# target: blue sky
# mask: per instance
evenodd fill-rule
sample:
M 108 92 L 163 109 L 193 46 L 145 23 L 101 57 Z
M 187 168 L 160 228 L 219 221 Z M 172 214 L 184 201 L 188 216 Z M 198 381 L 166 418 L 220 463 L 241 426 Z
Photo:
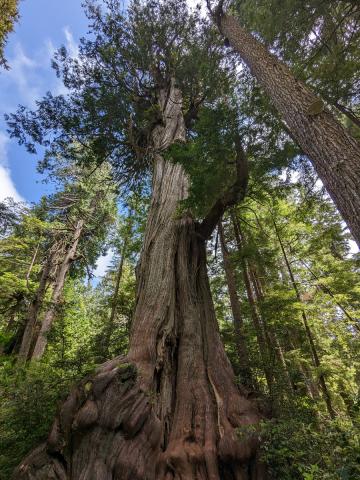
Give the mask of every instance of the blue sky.
M 41 183 L 41 176 L 36 172 L 37 156 L 28 154 L 24 148 L 17 145 L 16 141 L 9 139 L 3 114 L 15 111 L 19 103 L 33 108 L 36 100 L 50 90 L 54 93 L 61 93 L 64 88 L 52 69 L 50 63 L 55 49 L 64 44 L 75 56 L 79 38 L 87 32 L 87 20 L 81 6 L 81 0 L 25 0 L 20 2 L 20 20 L 15 27 L 15 32 L 10 35 L 5 53 L 10 67 L 9 71 L 0 70 L 0 200 L 9 195 L 18 200 L 22 199 L 28 202 L 38 201 L 41 196 L 46 193 L 50 187 Z
M 10 67 L 10 71 L 0 70 L 0 200 L 10 196 L 18 201 L 37 202 L 41 196 L 51 191 L 51 186 L 42 183 L 42 176 L 35 171 L 39 156 L 28 154 L 23 146 L 18 146 L 16 141 L 10 139 L 6 131 L 7 127 L 3 117 L 4 113 L 14 112 L 19 104 L 25 105 L 31 108 L 35 106 L 35 101 L 40 98 L 48 91 L 55 93 L 64 92 L 64 87 L 51 68 L 51 59 L 55 50 L 62 45 L 66 46 L 74 57 L 77 53 L 77 45 L 80 37 L 86 34 L 88 27 L 88 23 L 81 6 L 81 0 L 21 0 L 20 5 L 20 20 L 15 27 L 15 32 L 10 35 L 5 53 Z M 98 276 L 103 275 L 113 256 L 111 251 L 105 256 L 98 259 L 98 267 L 94 273 Z
M 77 53 L 77 45 L 80 38 L 85 35 L 88 29 L 88 21 L 81 6 L 82 0 L 20 0 L 20 20 L 15 26 L 15 31 L 9 36 L 5 54 L 10 68 L 9 72 L 0 68 L 0 201 L 9 196 L 13 197 L 16 201 L 37 202 L 41 196 L 51 192 L 51 185 L 42 183 L 43 177 L 35 171 L 39 156 L 28 154 L 23 146 L 18 146 L 16 140 L 11 140 L 6 132 L 7 126 L 4 120 L 4 113 L 14 112 L 19 104 L 31 107 L 35 107 L 35 101 L 40 98 L 49 90 L 54 94 L 64 92 L 64 87 L 51 68 L 51 59 L 55 50 L 62 45 L 66 46 L 74 57 Z M 99 258 L 94 274 L 98 277 L 104 274 L 114 254 L 110 251 L 107 255 Z M 198 2 L 194 0 L 189 0 L 189 4 L 193 6 Z

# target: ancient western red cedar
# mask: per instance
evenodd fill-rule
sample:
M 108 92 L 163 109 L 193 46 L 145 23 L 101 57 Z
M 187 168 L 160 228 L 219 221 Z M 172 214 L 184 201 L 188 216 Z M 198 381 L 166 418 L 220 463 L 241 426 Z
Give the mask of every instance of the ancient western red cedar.
M 97 159 L 109 158 L 121 176 L 130 181 L 152 175 L 152 193 L 140 262 L 137 269 L 137 291 L 136 306 L 131 325 L 129 353 L 125 358 L 117 358 L 99 367 L 98 371 L 75 388 L 63 405 L 54 423 L 47 443 L 29 455 L 16 471 L 15 478 L 39 479 L 45 476 L 76 480 L 84 479 L 151 480 L 218 480 L 222 479 L 261 480 L 266 477 L 258 455 L 260 414 L 256 404 L 236 384 L 234 375 L 220 338 L 207 276 L 205 244 L 227 207 L 244 198 L 247 184 L 247 164 L 235 134 L 239 131 L 233 120 L 228 131 L 227 149 L 236 179 L 231 185 L 222 185 L 212 205 L 207 205 L 203 220 L 198 223 L 184 206 L 189 198 L 190 180 L 181 161 L 172 157 L 172 145 L 182 146 L 186 141 L 186 127 L 191 130 L 205 99 L 214 106 L 231 84 L 227 71 L 222 69 L 221 50 L 215 43 L 213 32 L 203 20 L 187 13 L 185 0 L 132 2 L 127 15 L 122 18 L 120 1 L 107 2 L 110 14 L 101 15 L 101 9 L 91 8 L 91 19 L 95 26 L 95 41 L 89 40 L 80 47 L 89 62 L 76 63 L 65 59 L 64 74 L 68 85 L 73 84 L 74 95 L 67 104 L 62 98 L 47 97 L 42 105 L 47 107 L 31 116 L 30 124 L 21 111 L 13 118 L 31 135 L 38 128 L 47 136 L 43 115 L 57 124 L 63 117 L 56 115 L 59 105 L 83 118 L 79 121 L 62 123 L 52 139 L 52 149 L 61 152 L 76 138 L 88 142 L 90 153 Z
M 241 393 L 235 383 L 235 378 L 221 342 L 207 278 L 205 240 L 197 231 L 194 219 L 188 213 L 178 214 L 178 203 L 187 197 L 189 181 L 182 166 L 165 160 L 160 152 L 173 142 L 185 140 L 185 132 L 181 93 L 172 80 L 168 90 L 160 90 L 158 99 L 165 123 L 157 126 L 152 133 L 155 152 L 153 170 L 152 195 L 138 276 L 137 304 L 132 324 L 129 353 L 126 358 L 118 358 L 101 366 L 95 375 L 84 381 L 71 393 L 54 423 L 48 442 L 28 456 L 14 474 L 17 479 L 43 478 L 44 474 L 75 480 L 95 478 L 125 480 L 165 480 L 176 479 L 219 480 L 223 478 L 250 480 L 263 480 L 266 474 L 258 459 L 258 436 L 256 432 L 260 416 L 255 405 Z

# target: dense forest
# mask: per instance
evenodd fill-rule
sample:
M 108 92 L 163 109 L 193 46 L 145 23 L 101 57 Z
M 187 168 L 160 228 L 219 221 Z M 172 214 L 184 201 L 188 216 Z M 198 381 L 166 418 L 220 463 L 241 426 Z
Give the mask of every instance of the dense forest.
M 84 6 L 89 23 L 75 59 L 63 46 L 56 51 L 52 65 L 68 93 L 47 93 L 32 110 L 24 106 L 5 114 L 9 135 L 38 159 L 38 169 L 53 190 L 34 205 L 7 198 L 0 204 L 0 480 L 360 480 L 360 256 L 355 246 L 360 243 L 360 5 L 357 0 L 258 0 L 204 1 L 196 6 L 184 0 L 86 0 Z M 17 1 L 0 1 L 0 68 L 12 68 L 5 59 L 4 46 L 18 18 Z M 110 251 L 113 259 L 105 275 L 97 282 L 93 274 L 98 258 Z

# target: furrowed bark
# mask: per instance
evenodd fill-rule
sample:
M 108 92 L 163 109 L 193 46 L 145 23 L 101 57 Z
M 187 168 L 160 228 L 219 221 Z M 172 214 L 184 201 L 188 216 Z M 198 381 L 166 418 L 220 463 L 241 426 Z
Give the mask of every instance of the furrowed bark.
M 32 355 L 32 360 L 40 360 L 42 357 L 45 351 L 47 343 L 47 336 L 50 330 L 56 314 L 56 309 L 60 303 L 62 292 L 64 287 L 65 279 L 71 265 L 74 260 L 77 248 L 84 226 L 84 220 L 81 219 L 77 221 L 76 227 L 75 227 L 72 241 L 67 250 L 64 258 L 57 272 L 54 282 L 54 286 L 51 298 L 51 302 L 50 306 L 46 312 L 40 330 Z
M 273 55 L 258 41 L 241 26 L 237 19 L 222 12 L 221 3 L 215 13 L 214 17 L 222 34 L 227 38 L 230 44 L 248 66 L 275 106 L 285 121 L 294 138 L 305 154 L 310 158 L 316 171 L 360 247 L 360 145 L 323 105 L 322 101 L 301 82 L 295 78 L 288 67 Z
M 51 478 L 70 480 L 263 480 L 266 474 L 258 459 L 258 441 L 257 427 L 260 417 L 257 407 L 242 394 L 235 383 L 235 378 L 221 342 L 207 278 L 205 241 L 198 235 L 194 220 L 188 214 L 178 215 L 178 203 L 187 197 L 188 181 L 182 166 L 165 161 L 160 153 L 175 141 L 185 141 L 185 131 L 181 105 L 181 93 L 172 82 L 168 91 L 160 91 L 159 102 L 164 120 L 153 132 L 154 154 L 153 191 L 138 274 L 137 302 L 131 330 L 129 355 L 125 358 L 117 358 L 102 365 L 94 375 L 83 382 L 70 394 L 53 425 L 48 441 L 27 457 L 14 474 L 14 478 L 20 480 Z

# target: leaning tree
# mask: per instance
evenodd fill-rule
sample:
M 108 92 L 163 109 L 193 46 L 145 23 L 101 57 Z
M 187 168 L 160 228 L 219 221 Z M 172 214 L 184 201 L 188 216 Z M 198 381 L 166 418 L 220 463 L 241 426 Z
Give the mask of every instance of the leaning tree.
M 343 218 L 347 224 L 358 245 L 360 245 L 360 218 L 358 213 L 360 206 L 360 144 L 337 120 L 321 99 L 301 81 L 295 77 L 288 66 L 273 54 L 254 36 L 243 27 L 238 18 L 232 15 L 232 10 L 229 6 L 229 13 L 223 10 L 224 3 L 233 4 L 222 0 L 215 2 L 207 0 L 207 4 L 213 18 L 226 41 L 240 56 L 264 90 L 286 123 L 287 128 L 294 139 L 311 161 L 316 171 Z
M 88 13 L 92 23 L 92 33 L 88 40 L 82 40 L 79 60 L 69 59 L 64 48 L 58 52 L 55 67 L 70 90 L 68 98 L 48 95 L 38 104 L 38 111 L 30 112 L 22 108 L 8 119 L 12 133 L 33 152 L 37 142 L 47 147 L 47 160 L 61 154 L 77 158 L 77 144 L 87 148 L 89 160 L 112 162 L 122 183 L 128 187 L 150 177 L 152 194 L 140 263 L 137 270 L 137 297 L 128 354 L 108 361 L 73 390 L 61 408 L 46 442 L 31 453 L 16 470 L 14 479 L 158 479 L 215 479 L 260 480 L 266 476 L 258 456 L 258 424 L 261 417 L 256 405 L 247 396 L 246 390 L 239 388 L 221 342 L 209 287 L 206 265 L 206 242 L 227 207 L 244 197 L 247 181 L 246 161 L 234 117 L 229 115 L 228 122 L 217 123 L 216 111 L 223 103 L 225 112 L 231 102 L 231 78 L 212 28 L 195 12 L 189 12 L 185 0 L 133 2 L 123 15 L 118 0 L 108 0 L 104 10 L 92 3 L 88 3 Z M 194 185 L 188 171 L 194 175 L 211 170 L 212 164 L 222 176 L 210 175 L 212 192 L 200 188 L 207 200 L 205 213 L 201 219 L 192 213 L 189 197 Z M 215 127 L 205 139 L 195 126 L 200 120 Z

